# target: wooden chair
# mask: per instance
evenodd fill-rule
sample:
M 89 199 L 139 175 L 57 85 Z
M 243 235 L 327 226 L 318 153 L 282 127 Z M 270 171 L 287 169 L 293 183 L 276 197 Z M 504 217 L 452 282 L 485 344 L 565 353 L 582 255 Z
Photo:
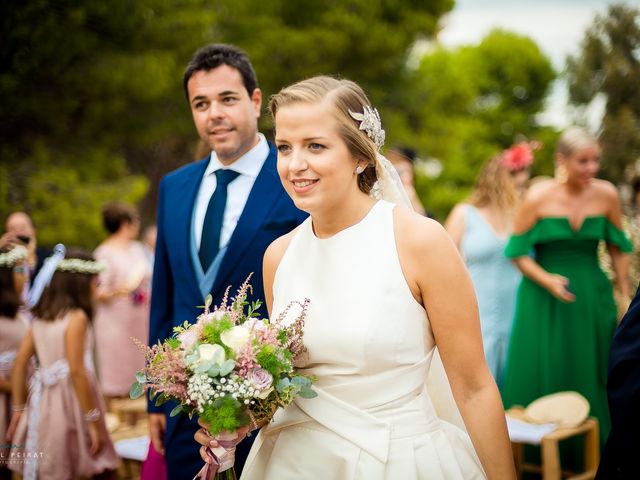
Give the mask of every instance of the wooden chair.
M 142 397 L 134 400 L 127 398 L 113 398 L 109 400 L 108 407 L 111 412 L 116 414 L 120 422 L 133 426 L 141 419 L 146 418 L 147 414 L 147 401 L 145 397 Z
M 521 478 L 522 472 L 541 472 L 543 480 L 559 480 L 564 477 L 568 480 L 594 480 L 600 459 L 599 438 L 599 425 L 597 419 L 593 417 L 589 417 L 581 424 L 575 427 L 559 428 L 542 437 L 539 443 L 531 443 L 541 447 L 541 466 L 523 463 L 523 453 L 524 443 L 512 441 L 512 446 L 518 477 Z M 561 469 L 561 462 L 559 450 L 559 442 L 578 435 L 585 435 L 584 450 L 584 471 L 580 473 L 566 472 Z M 505 413 L 513 418 L 522 419 L 523 408 L 512 408 Z

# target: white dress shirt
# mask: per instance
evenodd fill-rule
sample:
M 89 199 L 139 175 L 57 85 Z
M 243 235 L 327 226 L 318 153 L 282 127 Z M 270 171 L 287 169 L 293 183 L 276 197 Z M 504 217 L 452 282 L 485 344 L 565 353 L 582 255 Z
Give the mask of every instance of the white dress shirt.
M 203 224 L 209 202 L 217 183 L 215 172 L 220 169 L 229 168 L 241 174 L 227 186 L 227 199 L 220 236 L 220 249 L 224 248 L 229 241 L 239 219 L 244 209 L 248 197 L 258 175 L 264 164 L 269 153 L 269 147 L 265 136 L 259 133 L 259 142 L 249 151 L 229 166 L 225 166 L 219 161 L 215 152 L 211 153 L 209 162 L 202 179 L 195 205 L 195 213 L 193 226 L 196 245 L 199 251 L 201 241 Z

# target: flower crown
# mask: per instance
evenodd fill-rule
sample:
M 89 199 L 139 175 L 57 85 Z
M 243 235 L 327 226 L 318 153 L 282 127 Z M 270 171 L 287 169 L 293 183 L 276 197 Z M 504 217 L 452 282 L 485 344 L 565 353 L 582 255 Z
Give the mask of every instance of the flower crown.
M 513 145 L 502 153 L 502 165 L 510 172 L 521 170 L 530 166 L 533 161 L 533 151 L 537 150 L 542 147 L 542 143 L 535 141 L 529 142 L 521 142 Z
M 351 117 L 360 122 L 359 126 L 359 130 L 365 131 L 368 137 L 373 140 L 379 150 L 384 145 L 385 137 L 385 132 L 382 128 L 380 117 L 378 112 L 375 108 L 365 105 L 363 108 L 363 113 L 354 112 L 349 110 Z
M 67 258 L 60 261 L 56 267 L 56 271 L 61 271 L 86 274 L 98 274 L 106 269 L 106 264 L 100 261 L 86 260 L 75 258 Z
M 4 253 L 0 253 L 0 267 L 12 267 L 21 261 L 27 258 L 28 252 L 25 246 L 18 245 L 11 250 Z

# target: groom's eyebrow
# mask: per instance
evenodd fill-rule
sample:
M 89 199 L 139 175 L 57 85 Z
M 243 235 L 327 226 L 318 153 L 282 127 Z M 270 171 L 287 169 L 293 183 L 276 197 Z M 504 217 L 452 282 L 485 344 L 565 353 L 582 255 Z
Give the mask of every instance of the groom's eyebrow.
M 221 92 L 218 95 L 218 97 L 221 97 L 231 95 L 237 95 L 239 94 L 238 91 L 228 90 Z

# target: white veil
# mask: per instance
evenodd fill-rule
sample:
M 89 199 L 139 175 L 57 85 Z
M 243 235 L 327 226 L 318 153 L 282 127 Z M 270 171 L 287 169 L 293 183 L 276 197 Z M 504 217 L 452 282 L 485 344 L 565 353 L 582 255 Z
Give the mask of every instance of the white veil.
M 427 390 L 433 404 L 438 417 L 467 431 L 456 403 L 437 347 L 435 347 L 426 381 Z M 406 191 L 395 168 L 387 158 L 378 152 L 376 166 L 378 180 L 372 191 L 373 196 L 399 205 L 403 205 L 412 210 L 414 210 Z
M 382 199 L 398 205 L 402 205 L 412 210 L 413 208 L 408 195 L 395 168 L 387 158 L 380 153 L 377 153 L 376 163 L 375 167 L 376 171 L 377 181 L 372 188 L 371 195 L 375 198 Z

